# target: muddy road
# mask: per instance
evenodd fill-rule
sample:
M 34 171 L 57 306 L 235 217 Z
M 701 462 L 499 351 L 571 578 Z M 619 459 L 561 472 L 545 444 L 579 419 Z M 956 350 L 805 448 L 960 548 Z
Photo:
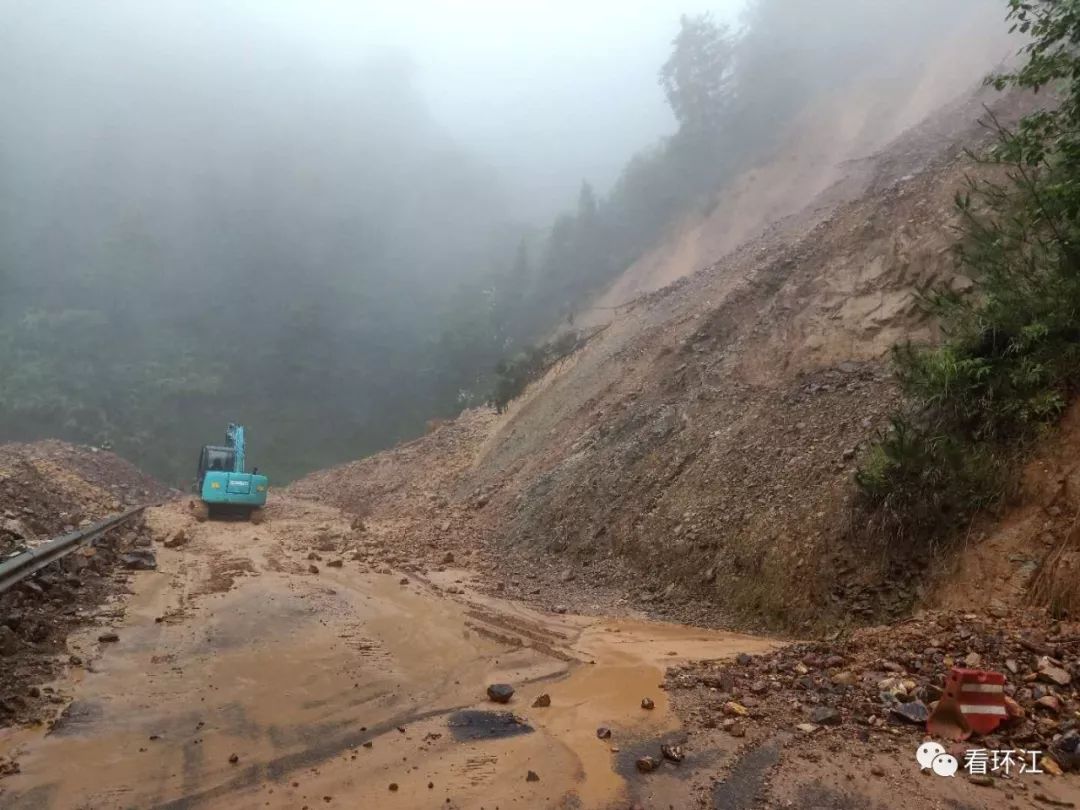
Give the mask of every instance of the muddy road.
M 0 755 L 17 756 L 22 772 L 5 779 L 0 804 L 14 810 L 66 808 L 563 807 L 692 806 L 706 789 L 705 764 L 714 772 L 731 752 L 717 748 L 643 777 L 635 771 L 636 759 L 684 736 L 661 686 L 665 667 L 677 662 L 767 650 L 773 642 L 733 634 L 639 621 L 548 615 L 472 592 L 465 572 L 444 569 L 426 578 L 396 570 L 359 574 L 348 550 L 356 532 L 339 512 L 300 501 L 281 499 L 264 525 L 230 522 L 196 523 L 179 502 L 152 510 L 147 518 L 159 539 L 185 533 L 178 548 L 157 547 L 158 570 L 136 573 L 130 592 L 110 608 L 114 619 L 69 639 L 69 647 L 88 663 L 55 688 L 73 698 L 50 729 L 22 729 L 0 737 Z M 486 685 L 505 682 L 517 690 L 505 707 L 488 701 Z M 118 642 L 97 640 L 107 630 L 115 630 Z M 532 706 L 540 694 L 550 695 L 550 706 Z M 598 739 L 597 727 L 610 728 L 611 739 Z

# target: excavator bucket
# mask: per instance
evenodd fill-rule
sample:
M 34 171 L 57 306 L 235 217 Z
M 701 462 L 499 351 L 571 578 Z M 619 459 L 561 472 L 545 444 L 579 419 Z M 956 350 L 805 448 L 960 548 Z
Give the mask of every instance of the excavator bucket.
M 943 695 L 927 720 L 927 731 L 932 735 L 957 741 L 969 739 L 973 734 L 985 735 L 993 732 L 1007 717 L 1004 691 L 1005 679 L 1003 674 L 991 671 L 954 668 L 947 679 Z

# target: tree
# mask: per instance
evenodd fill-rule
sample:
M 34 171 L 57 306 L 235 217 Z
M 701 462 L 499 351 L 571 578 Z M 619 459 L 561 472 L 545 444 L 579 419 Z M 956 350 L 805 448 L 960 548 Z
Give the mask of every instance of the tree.
M 673 41 L 674 51 L 659 73 L 659 80 L 680 126 L 680 134 L 693 140 L 711 141 L 720 132 L 731 97 L 734 46 L 728 35 L 728 27 L 716 23 L 709 13 L 691 16 L 683 15 L 680 19 L 680 32 Z
M 990 116 L 999 137 L 996 146 L 981 161 L 993 170 L 973 178 L 957 200 L 961 221 L 958 257 L 965 272 L 979 284 L 976 296 L 943 289 L 929 299 L 946 339 L 939 346 L 899 346 L 896 353 L 897 376 L 907 398 L 906 411 L 896 415 L 892 428 L 872 449 L 856 477 L 874 520 L 891 540 L 928 543 L 970 522 L 975 513 L 999 503 L 1014 484 L 1032 442 L 1059 418 L 1080 391 L 1080 52 L 1080 0 L 1010 0 L 1009 16 L 1016 29 L 1032 38 L 1024 50 L 1028 60 L 1017 70 L 993 78 L 994 85 L 1038 91 L 1049 86 L 1059 90 L 1060 104 L 1027 115 L 1011 130 Z

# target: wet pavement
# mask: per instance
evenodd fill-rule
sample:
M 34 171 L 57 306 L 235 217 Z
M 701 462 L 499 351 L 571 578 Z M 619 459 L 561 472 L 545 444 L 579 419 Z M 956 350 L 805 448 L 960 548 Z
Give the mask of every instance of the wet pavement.
M 192 542 L 175 550 L 158 548 L 159 569 L 137 574 L 121 620 L 112 624 L 120 641 L 98 647 L 96 626 L 69 644 L 92 664 L 56 685 L 73 698 L 50 732 L 30 729 L 0 736 L 0 753 L 17 755 L 22 772 L 3 781 L 0 804 L 13 810 L 76 808 L 528 807 L 612 807 L 647 792 L 689 790 L 670 778 L 642 786 L 630 767 L 635 745 L 650 744 L 681 731 L 660 686 L 666 664 L 765 650 L 771 642 L 726 633 L 644 622 L 541 614 L 517 604 L 474 595 L 449 596 L 434 583 L 400 574 L 361 574 L 346 565 L 310 573 L 305 541 L 317 516 L 320 527 L 343 519 L 334 512 L 282 507 L 268 524 L 194 523 L 178 503 L 152 511 L 149 519 L 163 537 L 182 527 Z M 486 686 L 497 682 L 513 684 L 517 693 L 506 707 L 487 701 Z M 533 701 L 541 692 L 551 695 L 550 707 L 533 708 Z M 612 728 L 612 739 L 597 739 L 597 726 Z M 655 701 L 651 712 L 640 707 L 644 696 Z

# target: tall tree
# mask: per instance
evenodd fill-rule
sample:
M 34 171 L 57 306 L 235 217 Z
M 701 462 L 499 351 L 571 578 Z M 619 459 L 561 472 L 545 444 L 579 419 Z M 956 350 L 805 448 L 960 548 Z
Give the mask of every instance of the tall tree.
M 709 13 L 680 17 L 680 32 L 673 41 L 674 52 L 660 70 L 659 79 L 672 109 L 680 125 L 680 135 L 697 140 L 707 140 L 715 137 L 720 131 L 731 96 L 734 47 L 726 26 L 716 23 Z

